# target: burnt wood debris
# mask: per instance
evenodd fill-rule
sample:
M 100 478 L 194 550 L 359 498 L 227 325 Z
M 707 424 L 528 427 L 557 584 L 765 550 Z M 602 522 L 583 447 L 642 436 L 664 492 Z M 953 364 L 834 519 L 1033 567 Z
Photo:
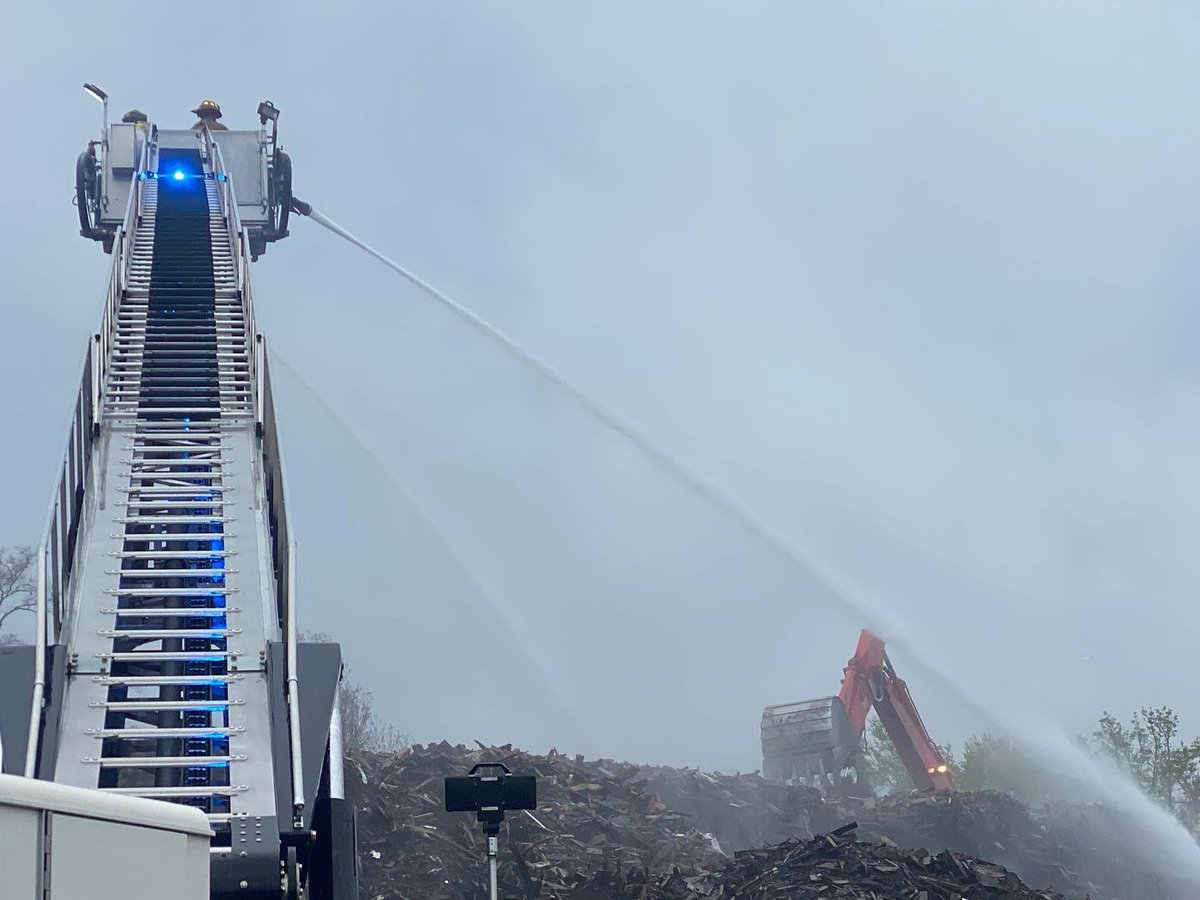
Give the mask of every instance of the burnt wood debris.
M 442 743 L 390 753 L 353 752 L 346 761 L 346 785 L 357 811 L 362 895 L 367 900 L 484 898 L 487 881 L 481 833 L 470 818 L 443 811 L 442 780 L 482 762 L 505 762 L 514 772 L 538 776 L 538 809 L 511 813 L 503 827 L 499 871 L 501 897 L 588 900 L 682 900 L 686 898 L 822 898 L 826 900 L 1085 900 L 1174 900 L 1200 894 L 1173 882 L 1169 866 L 1117 812 L 1101 806 L 1060 804 L 1032 809 L 1001 793 L 916 793 L 885 798 L 824 798 L 813 788 L 772 784 L 755 774 L 726 775 L 573 756 L 554 751 L 538 756 L 506 746 L 469 748 Z

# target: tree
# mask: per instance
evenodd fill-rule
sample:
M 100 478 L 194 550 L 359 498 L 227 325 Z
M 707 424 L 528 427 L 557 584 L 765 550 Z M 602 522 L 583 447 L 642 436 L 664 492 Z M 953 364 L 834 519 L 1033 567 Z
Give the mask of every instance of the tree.
M 881 720 L 873 714 L 868 720 L 863 747 L 862 758 L 865 778 L 874 790 L 882 794 L 913 790 L 914 786 L 902 761 Z
M 372 692 L 351 677 L 347 667 L 339 686 L 339 701 L 341 713 L 343 746 L 346 752 L 358 750 L 373 752 L 399 752 L 412 744 L 411 738 L 392 723 L 379 720 L 373 712 L 374 700 Z M 302 640 L 321 642 L 332 642 L 332 636 L 317 632 L 307 632 L 300 635 Z
M 965 791 L 998 791 L 1010 794 L 1027 803 L 1040 804 L 1056 798 L 1059 793 L 1054 775 L 1023 750 L 1007 738 L 989 733 L 971 736 L 963 745 L 962 759 L 955 774 L 956 787 Z
M 1127 725 L 1105 710 L 1089 743 L 1096 752 L 1111 759 L 1127 771 L 1145 794 L 1168 808 L 1186 825 L 1194 830 L 1200 810 L 1200 739 L 1186 744 L 1179 735 L 1179 719 L 1172 709 L 1164 706 L 1158 708 L 1144 707 L 1133 715 Z
M 1186 743 L 1179 734 L 1179 718 L 1169 707 L 1143 707 L 1125 723 L 1105 711 L 1091 737 L 1078 739 L 1085 750 L 1111 760 L 1127 772 L 1145 794 L 1172 812 L 1194 834 L 1200 833 L 1200 738 Z M 946 747 L 943 751 L 954 775 L 956 787 L 965 791 L 993 790 L 1011 794 L 1024 802 L 1038 804 L 1071 796 L 1070 776 L 1050 769 L 1006 737 L 986 733 L 969 737 L 963 746 L 961 761 L 956 762 Z M 866 776 L 880 793 L 912 789 L 912 783 L 880 720 L 871 717 L 864 742 L 863 763 Z
M 18 612 L 25 611 L 33 612 L 36 607 L 36 586 L 33 575 L 35 553 L 30 547 L 17 547 L 10 550 L 0 547 L 0 645 L 14 644 L 19 642 L 16 636 L 8 632 L 6 628 L 11 626 L 11 617 Z
M 350 678 L 348 671 L 341 683 L 339 690 L 342 723 L 343 743 L 346 751 L 361 750 L 373 752 L 398 752 L 413 744 L 410 736 L 403 734 L 393 723 L 380 721 L 373 712 L 373 694 L 362 685 Z
M 911 791 L 915 786 L 882 721 L 872 713 L 867 723 L 862 756 L 865 777 L 874 790 L 882 794 Z M 957 768 L 951 746 L 937 746 L 952 771 Z

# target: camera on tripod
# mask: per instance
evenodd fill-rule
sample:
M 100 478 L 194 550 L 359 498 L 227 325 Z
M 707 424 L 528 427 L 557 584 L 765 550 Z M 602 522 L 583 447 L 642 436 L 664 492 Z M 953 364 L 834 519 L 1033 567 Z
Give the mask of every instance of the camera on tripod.
M 498 841 L 499 827 L 507 810 L 531 810 L 536 808 L 536 776 L 513 775 L 507 767 L 500 763 L 481 763 L 473 767 L 467 776 L 445 777 L 445 807 L 448 812 L 475 812 L 486 836 L 486 850 L 489 872 L 489 892 L 491 900 L 498 899 Z
M 482 763 L 473 767 L 467 776 L 445 777 L 445 807 L 448 812 L 476 812 L 478 821 L 484 824 L 486 832 L 489 825 L 498 826 L 507 810 L 531 810 L 536 808 L 536 776 L 513 775 L 505 765 L 500 763 Z

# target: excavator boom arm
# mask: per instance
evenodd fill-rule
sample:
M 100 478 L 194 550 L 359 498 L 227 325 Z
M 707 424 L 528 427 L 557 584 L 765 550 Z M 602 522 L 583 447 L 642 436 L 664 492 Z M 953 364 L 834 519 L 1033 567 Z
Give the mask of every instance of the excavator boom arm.
M 953 786 L 952 776 L 943 754 L 929 736 L 905 682 L 895 674 L 886 658 L 881 674 L 882 697 L 875 699 L 874 707 L 916 787 L 923 790 L 951 790 Z
M 875 682 L 885 663 L 884 642 L 867 629 L 863 629 L 854 655 L 847 664 L 839 695 L 848 717 L 860 740 L 865 732 L 867 718 L 875 702 Z

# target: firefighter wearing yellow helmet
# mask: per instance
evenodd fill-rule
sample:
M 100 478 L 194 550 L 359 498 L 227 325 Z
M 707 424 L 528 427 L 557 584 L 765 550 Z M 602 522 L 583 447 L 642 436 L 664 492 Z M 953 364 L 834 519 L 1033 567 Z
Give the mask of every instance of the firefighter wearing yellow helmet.
M 198 107 L 191 111 L 200 119 L 192 126 L 192 130 L 200 130 L 206 127 L 212 130 L 228 130 L 226 126 L 217 121 L 222 115 L 219 104 L 209 98 L 201 102 Z

